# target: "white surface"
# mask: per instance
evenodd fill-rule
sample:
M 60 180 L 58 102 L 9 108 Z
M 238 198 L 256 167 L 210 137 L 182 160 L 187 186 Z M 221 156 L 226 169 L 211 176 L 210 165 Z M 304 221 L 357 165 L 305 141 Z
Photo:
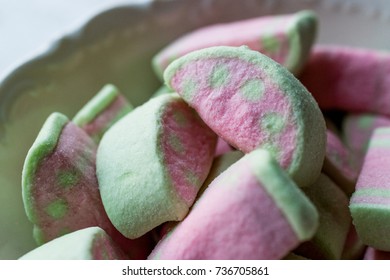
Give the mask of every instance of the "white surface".
M 84 0 L 80 1 L 74 0 L 67 1 L 53 0 L 0 0 L 0 77 L 3 77 L 8 70 L 30 58 L 40 49 L 45 47 L 60 36 L 73 30 L 80 26 L 80 22 L 83 22 L 100 11 L 117 5 L 136 2 L 145 2 L 141 0 Z

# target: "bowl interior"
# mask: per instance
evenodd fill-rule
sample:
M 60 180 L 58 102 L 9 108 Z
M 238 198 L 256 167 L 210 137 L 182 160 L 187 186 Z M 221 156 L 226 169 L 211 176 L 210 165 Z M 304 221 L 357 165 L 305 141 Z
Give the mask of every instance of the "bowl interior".
M 0 84 L 0 225 L 0 259 L 13 259 L 19 257 L 36 246 L 32 238 L 32 226 L 25 216 L 21 194 L 21 175 L 24 159 L 38 132 L 48 115 L 55 111 L 61 112 L 72 118 L 85 102 L 90 98 L 106 83 L 116 84 L 134 105 L 139 105 L 146 101 L 161 84 L 152 71 L 150 62 L 153 55 L 171 40 L 186 32 L 205 25 L 270 14 L 290 13 L 303 9 L 311 9 L 318 13 L 320 21 L 318 42 L 350 45 L 381 49 L 390 49 L 390 41 L 383 35 L 390 27 L 390 21 L 378 11 L 370 11 L 363 6 L 336 4 L 342 1 L 299 0 L 285 1 L 247 0 L 243 1 L 229 0 L 175 0 L 171 1 L 155 1 L 146 5 L 131 5 L 114 8 L 96 16 L 75 32 L 66 36 L 54 43 L 50 49 L 22 65 L 7 76 Z

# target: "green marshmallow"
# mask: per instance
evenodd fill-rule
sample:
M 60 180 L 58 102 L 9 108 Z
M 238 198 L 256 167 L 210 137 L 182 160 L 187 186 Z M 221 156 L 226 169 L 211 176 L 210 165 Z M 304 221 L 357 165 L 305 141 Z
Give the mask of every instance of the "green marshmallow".
M 137 108 L 119 121 L 107 131 L 100 143 L 97 154 L 97 174 L 101 196 L 106 211 L 112 223 L 122 234 L 131 239 L 139 237 L 166 221 L 178 221 L 184 218 L 192 204 L 211 167 L 216 145 L 217 137 L 201 120 L 197 115 L 181 98 L 176 95 L 167 94 L 153 98 L 143 105 Z

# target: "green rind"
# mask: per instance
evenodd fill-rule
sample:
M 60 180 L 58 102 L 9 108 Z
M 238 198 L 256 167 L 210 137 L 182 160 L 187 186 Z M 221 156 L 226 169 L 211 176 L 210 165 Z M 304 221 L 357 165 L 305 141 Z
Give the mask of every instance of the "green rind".
M 120 120 L 106 132 L 101 141 L 97 153 L 97 176 L 104 207 L 111 221 L 120 232 L 129 238 L 136 238 L 144 234 L 148 231 L 166 221 L 173 220 L 181 220 L 189 210 L 185 202 L 181 200 L 177 193 L 171 188 L 172 184 L 167 168 L 164 163 L 161 140 L 163 129 L 161 118 L 168 106 L 175 102 L 183 102 L 181 98 L 170 94 L 157 97 L 140 106 Z
M 297 122 L 300 122 L 300 128 L 297 132 L 297 142 L 296 149 L 302 152 L 296 152 L 290 166 L 287 170 L 289 174 L 300 187 L 308 186 L 315 182 L 320 174 L 325 156 L 326 146 L 326 127 L 323 115 L 317 103 L 313 97 L 301 83 L 285 68 L 268 57 L 245 46 L 239 47 L 222 47 L 211 47 L 190 53 L 176 60 L 167 67 L 164 73 L 164 79 L 167 86 L 174 90 L 170 82 L 175 74 L 188 63 L 205 58 L 239 58 L 259 67 L 274 81 L 278 84 L 281 90 L 289 96 Z M 186 102 L 191 103 L 186 97 L 181 94 L 182 97 Z
M 103 229 L 96 227 L 91 227 L 83 229 L 64 235 L 46 243 L 22 256 L 19 260 L 93 260 L 92 247 L 95 239 L 102 235 L 108 236 Z
M 384 205 L 362 204 L 363 203 L 355 204 L 351 203 L 349 207 L 352 215 L 353 223 L 359 236 L 363 243 L 379 250 L 386 251 L 390 251 L 390 240 L 388 237 L 390 230 L 390 208 Z
M 37 244 L 40 245 L 44 244 L 46 241 L 45 235 L 44 234 L 41 228 L 36 225 L 34 225 L 33 228 L 33 237 Z
M 306 241 L 313 237 L 318 227 L 319 216 L 315 206 L 311 202 L 289 177 L 283 169 L 279 165 L 269 152 L 261 149 L 258 149 L 244 156 L 249 163 L 252 171 L 257 177 L 264 187 L 266 191 L 272 198 L 275 203 L 282 212 L 296 234 L 297 238 L 301 241 Z
M 54 151 L 60 137 L 62 130 L 69 120 L 66 116 L 60 113 L 52 113 L 45 122 L 32 146 L 28 152 L 24 164 L 22 174 L 22 196 L 26 214 L 29 220 L 34 223 L 38 223 L 38 219 L 35 215 L 34 204 L 34 198 L 32 194 L 32 191 L 34 187 L 34 182 L 35 174 L 42 160 Z
M 291 50 L 285 66 L 291 72 L 295 75 L 298 75 L 302 69 L 310 53 L 310 50 L 314 43 L 317 35 L 318 24 L 318 20 L 316 14 L 308 10 L 307 10 L 296 13 L 294 16 L 295 19 L 287 32 L 287 35 L 289 38 Z
M 82 109 L 76 114 L 72 121 L 77 125 L 81 127 L 91 122 L 109 106 L 120 94 L 120 92 L 114 85 L 108 84 L 103 87 L 90 101 L 86 103 Z M 122 115 L 130 111 L 134 108 L 129 104 L 125 111 L 122 112 Z
M 354 197 L 359 196 L 364 196 L 379 197 L 390 197 L 390 190 L 385 188 L 363 187 L 365 188 L 360 188 L 356 190 L 355 191 L 353 194 Z

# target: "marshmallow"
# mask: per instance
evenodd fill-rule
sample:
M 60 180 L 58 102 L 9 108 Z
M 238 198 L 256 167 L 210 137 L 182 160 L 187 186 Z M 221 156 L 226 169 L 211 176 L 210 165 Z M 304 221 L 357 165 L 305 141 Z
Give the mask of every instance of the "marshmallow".
M 105 231 L 98 227 L 91 227 L 72 232 L 57 238 L 35 249 L 20 257 L 20 260 L 105 260 L 126 259 L 126 255 L 121 250 L 106 233 Z
M 311 55 L 300 76 L 302 82 L 313 95 L 318 102 L 321 109 L 337 109 L 349 112 L 361 112 L 382 114 L 390 117 L 390 111 L 386 108 L 390 108 L 390 53 L 349 47 L 333 46 L 320 46 L 314 48 Z
M 217 137 L 204 123 L 195 112 L 179 96 L 172 94 L 167 94 L 153 98 L 124 117 L 111 127 L 104 135 L 100 143 L 97 154 L 97 177 L 104 207 L 111 221 L 122 234 L 131 239 L 141 236 L 166 221 L 177 221 L 183 219 L 192 205 L 201 186 L 206 178 L 211 166 L 214 156 Z
M 196 202 L 187 217 L 163 237 L 148 259 L 281 259 L 302 242 L 310 239 L 315 234 L 318 224 L 318 213 L 313 205 L 280 167 L 267 150 L 258 149 L 241 158 L 213 181 Z
M 309 11 L 302 11 L 294 14 L 274 16 L 267 16 L 256 18 L 243 20 L 230 23 L 218 24 L 201 28 L 183 36 L 167 46 L 154 57 L 152 63 L 156 73 L 161 77 L 163 72 L 172 61 L 184 55 L 193 51 L 215 46 L 233 46 L 238 47 L 246 44 L 250 49 L 263 53 L 284 66 L 293 73 L 298 73 L 301 69 L 308 55 L 317 33 L 317 19 L 316 15 Z
M 22 178 L 23 200 L 27 216 L 34 225 L 33 235 L 39 245 L 70 232 L 92 226 L 98 226 L 105 230 L 123 249 L 129 258 L 144 259 L 149 253 L 153 244 L 151 239 L 147 236 L 137 240 L 129 240 L 117 231 L 108 218 L 101 200 L 96 174 L 95 163 L 97 146 L 83 130 L 69 121 L 67 117 L 59 113 L 52 113 L 46 121 L 33 145 L 29 151 L 24 164 Z
M 390 251 L 390 241 L 387 235 L 390 230 L 390 161 L 390 128 L 383 127 L 375 129 L 368 146 L 368 150 L 364 160 L 364 163 L 356 185 L 356 190 L 351 197 L 350 206 L 351 215 L 358 234 L 364 244 L 379 250 Z
M 72 121 L 81 128 L 98 144 L 106 130 L 122 117 L 133 109 L 133 107 L 119 91 L 115 86 L 108 84 L 100 90 L 75 116 Z
M 190 53 L 176 60 L 165 70 L 164 77 L 167 85 L 175 91 L 191 106 L 197 111 L 202 119 L 222 138 L 232 146 L 246 153 L 258 148 L 270 150 L 280 164 L 300 186 L 307 186 L 313 183 L 319 175 L 322 167 L 326 146 L 326 131 L 324 118 L 315 101 L 310 94 L 291 73 L 269 58 L 245 47 L 213 47 Z

